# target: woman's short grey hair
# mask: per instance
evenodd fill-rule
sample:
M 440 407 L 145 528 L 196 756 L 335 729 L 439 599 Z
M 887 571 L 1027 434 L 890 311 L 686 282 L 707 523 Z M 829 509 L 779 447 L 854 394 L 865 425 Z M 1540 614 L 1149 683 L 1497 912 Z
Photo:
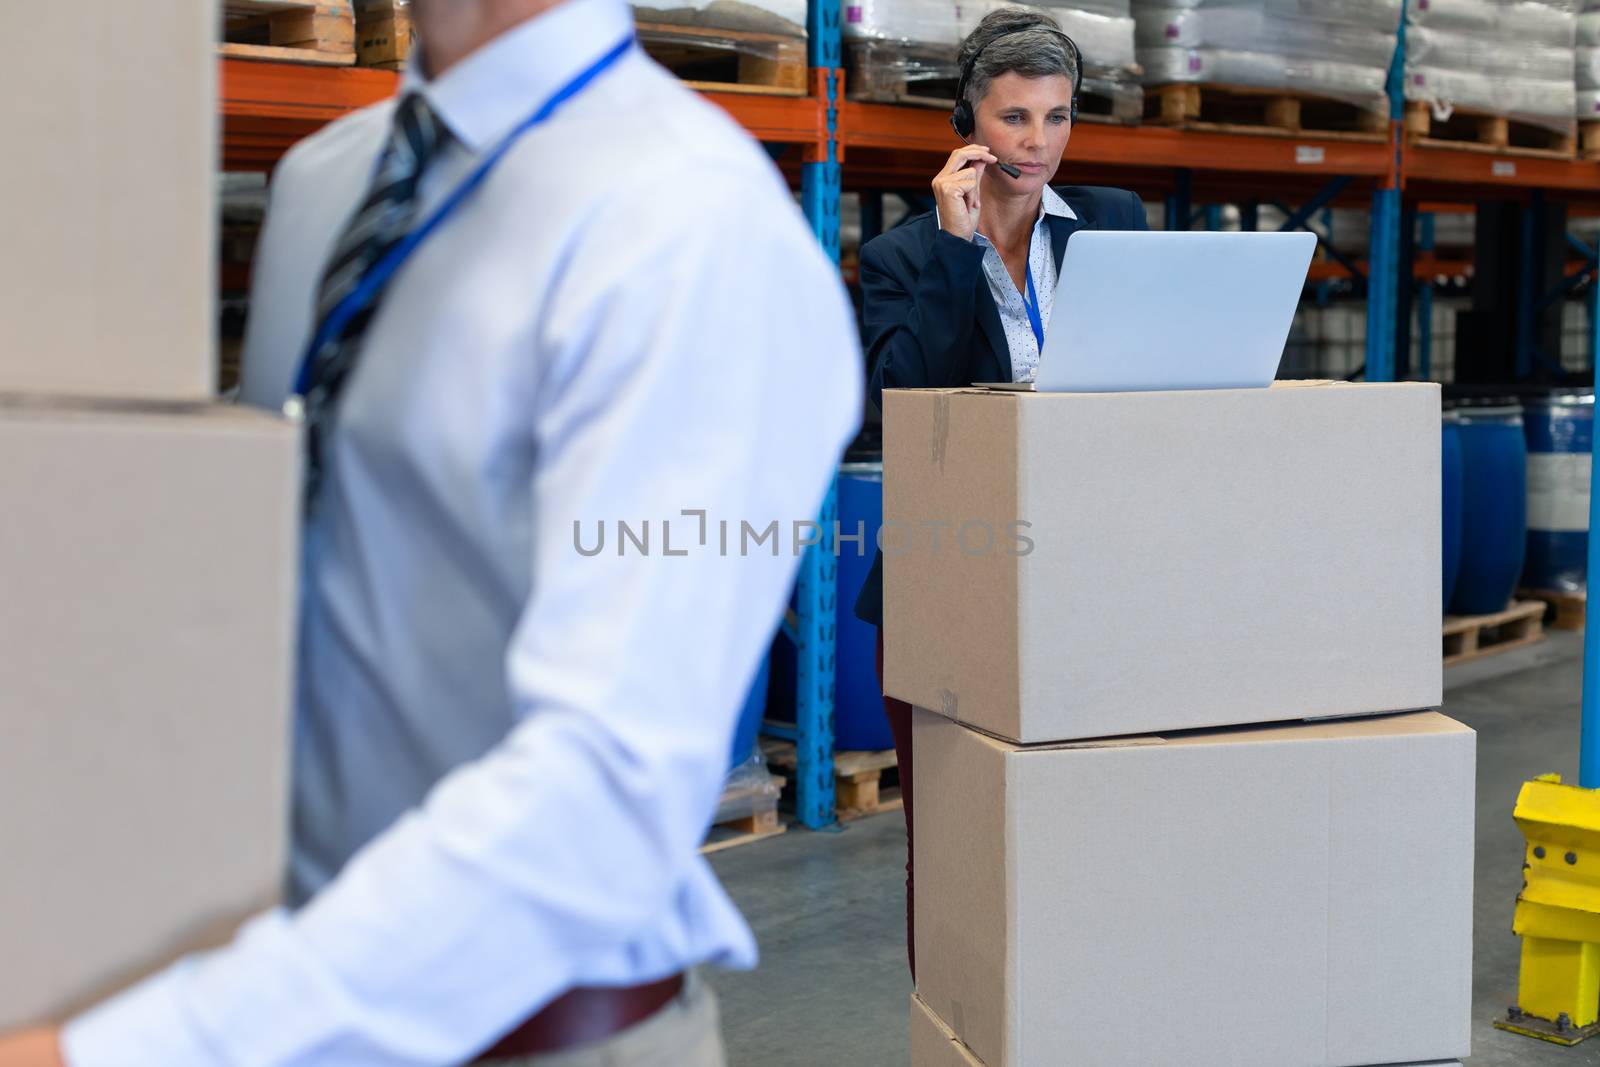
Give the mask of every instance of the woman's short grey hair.
M 963 42 L 958 56 L 964 70 L 976 55 L 978 63 L 972 69 L 966 84 L 965 97 L 975 108 L 987 93 L 994 79 L 1012 71 L 1025 77 L 1063 76 L 1074 82 L 1078 73 L 1077 63 L 1056 22 L 1038 11 L 1021 8 L 1001 8 L 986 15 Z

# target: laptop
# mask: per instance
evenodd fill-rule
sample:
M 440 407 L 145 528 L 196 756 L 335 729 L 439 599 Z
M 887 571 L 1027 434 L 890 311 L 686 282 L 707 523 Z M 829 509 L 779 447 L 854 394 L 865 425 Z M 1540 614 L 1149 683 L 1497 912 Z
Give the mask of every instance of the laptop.
M 981 387 L 1002 390 L 1048 392 L 1100 392 L 1264 388 L 1275 378 L 1318 238 L 1310 232 L 1260 233 L 1080 231 L 1072 236 L 1063 254 L 1051 317 L 1035 378 L 1032 383 L 975 383 Z

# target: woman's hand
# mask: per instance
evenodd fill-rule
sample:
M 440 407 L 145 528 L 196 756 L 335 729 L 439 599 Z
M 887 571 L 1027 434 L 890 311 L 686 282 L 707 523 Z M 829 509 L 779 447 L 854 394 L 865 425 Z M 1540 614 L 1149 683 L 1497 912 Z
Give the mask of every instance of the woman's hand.
M 981 206 L 979 185 L 985 166 L 999 161 L 985 146 L 973 144 L 961 147 L 952 153 L 945 167 L 933 180 L 939 223 L 943 230 L 964 240 L 971 240 L 977 228 Z
M 64 1067 L 58 1032 L 51 1027 L 0 1035 L 0 1067 Z

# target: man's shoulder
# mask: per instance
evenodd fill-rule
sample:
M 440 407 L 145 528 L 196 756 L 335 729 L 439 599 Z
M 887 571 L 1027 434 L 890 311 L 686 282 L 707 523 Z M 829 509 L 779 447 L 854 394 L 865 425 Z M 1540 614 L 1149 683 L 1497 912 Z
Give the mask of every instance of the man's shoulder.
M 1131 228 L 1144 223 L 1143 202 L 1132 191 L 1111 187 L 1089 186 L 1054 186 L 1053 189 L 1079 217 L 1085 219 L 1089 225 L 1109 229 Z
M 606 85 L 606 90 L 581 105 L 586 119 L 607 115 L 603 136 L 610 143 L 625 142 L 628 156 L 648 166 L 664 165 L 725 166 L 768 173 L 773 170 L 772 160 L 737 120 L 641 52 L 625 63 L 619 72 L 621 76 Z
M 279 162 L 274 172 L 274 183 L 315 177 L 347 164 L 353 153 L 360 152 L 363 159 L 372 158 L 387 135 L 396 101 L 390 98 L 342 116 L 294 144 Z

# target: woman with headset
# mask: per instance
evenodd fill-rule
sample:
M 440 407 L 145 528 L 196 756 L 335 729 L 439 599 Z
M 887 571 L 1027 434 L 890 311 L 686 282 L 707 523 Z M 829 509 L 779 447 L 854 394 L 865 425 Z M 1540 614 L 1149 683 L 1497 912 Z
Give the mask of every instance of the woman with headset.
M 884 388 L 951 387 L 986 381 L 1031 381 L 1050 320 L 1059 264 L 1070 235 L 1081 229 L 1147 230 L 1143 202 L 1129 191 L 1090 187 L 1049 187 L 1072 134 L 1082 82 L 1082 58 L 1075 44 L 1050 17 L 1035 10 L 1012 8 L 990 12 L 963 42 L 952 126 L 964 141 L 932 181 L 936 210 L 909 220 L 862 246 L 860 260 L 865 347 L 871 368 L 871 398 L 880 405 Z M 907 831 L 907 952 L 915 975 L 911 846 L 914 797 L 910 706 L 886 696 L 883 700 L 897 749 Z M 856 616 L 879 627 L 877 657 L 881 682 L 883 650 L 881 552 L 856 603 Z

